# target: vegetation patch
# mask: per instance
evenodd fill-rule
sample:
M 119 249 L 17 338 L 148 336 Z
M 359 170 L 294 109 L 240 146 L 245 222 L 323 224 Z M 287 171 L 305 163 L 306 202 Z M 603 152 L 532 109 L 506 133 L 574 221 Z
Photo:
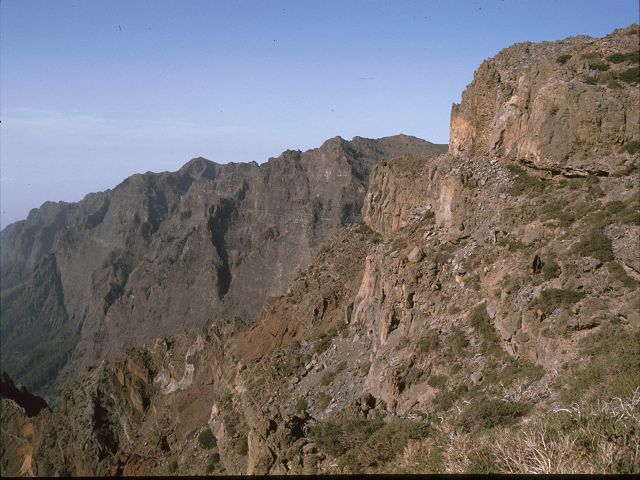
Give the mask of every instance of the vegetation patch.
M 513 184 L 509 192 L 512 196 L 519 196 L 525 193 L 534 194 L 543 192 L 547 186 L 548 182 L 538 177 L 529 175 L 526 171 L 519 167 L 514 165 L 507 165 L 507 169 L 514 175 Z
M 522 402 L 510 402 L 499 399 L 495 399 L 486 397 L 480 397 L 474 402 L 468 405 L 458 418 L 456 423 L 463 431 L 470 432 L 493 428 L 499 426 L 510 425 L 516 422 L 531 411 L 533 405 Z
M 635 140 L 630 142 L 623 146 L 622 151 L 627 153 L 634 154 L 640 152 L 640 140 Z
M 640 67 L 632 67 L 621 72 L 618 76 L 620 80 L 630 84 L 634 84 L 640 82 Z
M 635 51 L 631 51 L 624 53 L 615 53 L 606 57 L 607 60 L 613 63 L 633 62 L 637 63 L 640 59 L 640 51 L 636 50 Z
M 348 468 L 351 472 L 356 473 L 366 472 L 369 468 L 381 466 L 391 461 L 401 453 L 409 442 L 426 438 L 429 434 L 429 428 L 422 422 L 399 419 L 385 423 L 381 428 L 377 429 L 363 442 L 346 452 L 339 460 L 340 464 Z
M 585 257 L 590 256 L 603 262 L 607 262 L 614 259 L 611 240 L 600 229 L 593 229 L 591 233 L 576 244 L 575 249 L 575 253 Z
M 431 375 L 427 380 L 428 385 L 434 388 L 440 389 L 444 388 L 447 382 L 448 378 L 446 375 Z
M 199 433 L 197 441 L 201 449 L 205 450 L 209 450 L 217 446 L 217 442 L 216 438 L 211 431 L 209 427 L 207 427 Z
M 331 344 L 338 334 L 336 327 L 331 327 L 328 331 L 321 334 L 319 339 L 317 343 L 315 344 L 314 348 L 314 352 L 318 354 L 325 352 L 329 348 Z
M 313 427 L 310 432 L 310 436 L 315 443 L 326 453 L 335 457 L 343 455 L 344 453 L 367 440 L 371 434 L 381 428 L 385 424 L 380 420 L 347 420 L 340 422 L 329 422 L 321 423 Z
M 638 283 L 632 278 L 627 274 L 620 262 L 612 261 L 607 264 L 607 268 L 612 277 L 617 281 L 627 288 L 633 289 L 637 287 Z
M 556 308 L 568 306 L 576 303 L 584 297 L 586 293 L 570 290 L 559 289 L 553 288 L 543 290 L 539 298 L 534 303 L 534 307 L 536 307 L 543 311 L 547 315 L 553 312 Z
M 580 357 L 585 359 L 584 365 L 574 364 L 560 379 L 557 386 L 561 388 L 563 400 L 568 403 L 586 398 L 589 391 L 600 398 L 629 397 L 640 385 L 640 332 L 632 332 L 618 331 L 608 328 L 588 336 L 581 343 L 581 353 Z
M 541 271 L 544 279 L 548 281 L 549 280 L 556 278 L 560 275 L 561 271 L 560 267 L 556 261 L 555 255 L 550 255 L 546 262 L 543 265 Z
M 427 353 L 436 351 L 440 345 L 440 338 L 439 332 L 435 329 L 430 329 L 423 335 L 422 335 L 418 342 L 419 350 L 423 353 Z
M 557 57 L 556 60 L 559 64 L 565 64 L 571 59 L 572 55 L 570 54 L 564 54 Z

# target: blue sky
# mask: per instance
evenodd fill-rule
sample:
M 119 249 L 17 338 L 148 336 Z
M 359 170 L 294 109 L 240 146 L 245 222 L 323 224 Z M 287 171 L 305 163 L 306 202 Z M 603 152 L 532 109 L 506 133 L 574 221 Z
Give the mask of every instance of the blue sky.
M 447 143 L 450 105 L 458 100 L 480 62 L 517 41 L 554 40 L 577 34 L 600 36 L 638 21 L 638 0 L 567 1 L 533 0 L 462 1 L 444 0 L 402 1 L 309 0 L 283 1 L 255 0 L 218 1 L 182 0 L 0 0 L 0 198 L 2 227 L 26 216 L 29 210 L 48 200 L 78 201 L 87 193 L 112 187 L 134 172 L 176 170 L 192 157 L 202 156 L 221 163 L 232 161 L 264 161 L 288 148 L 304 150 L 318 146 L 326 139 L 338 135 L 349 139 L 356 135 L 374 138 L 403 132 L 440 143 Z

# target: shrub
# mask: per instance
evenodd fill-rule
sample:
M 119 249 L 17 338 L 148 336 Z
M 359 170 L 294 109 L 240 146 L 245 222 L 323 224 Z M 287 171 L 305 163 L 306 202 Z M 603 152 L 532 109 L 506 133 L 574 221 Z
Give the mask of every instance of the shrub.
M 426 353 L 436 351 L 440 344 L 439 334 L 437 330 L 433 329 L 430 329 L 419 339 L 418 344 L 419 348 L 422 353 Z
M 497 399 L 493 399 L 485 397 L 480 397 L 476 402 L 470 403 L 457 420 L 457 425 L 465 431 L 470 432 L 512 424 L 531 411 L 532 405 L 522 402 L 509 402 Z
M 579 358 L 587 359 L 583 366 L 577 364 L 573 365 L 559 380 L 559 385 L 562 389 L 562 399 L 568 403 L 585 398 L 586 394 L 591 390 L 598 398 L 629 397 L 640 384 L 640 332 L 613 331 L 609 328 L 585 337 L 581 343 L 581 354 Z
M 342 455 L 349 450 L 366 441 L 372 433 L 381 428 L 385 424 L 380 420 L 348 420 L 341 422 L 335 422 L 331 421 L 318 424 L 310 429 L 310 436 L 317 445 L 325 452 L 335 457 Z
M 306 411 L 308 407 L 308 402 L 305 398 L 301 398 L 297 400 L 296 405 L 296 412 L 299 414 L 304 414 Z
M 635 140 L 628 143 L 622 148 L 623 152 L 628 152 L 626 153 L 634 154 L 640 152 L 640 140 Z
M 482 303 L 474 308 L 471 314 L 470 321 L 472 327 L 483 337 L 488 340 L 497 340 L 497 336 L 491 322 L 490 318 L 486 309 L 486 304 Z
M 168 471 L 171 473 L 175 473 L 178 469 L 178 463 L 176 459 L 172 459 L 174 460 L 171 460 L 168 466 Z
M 625 287 L 633 289 L 637 286 L 637 282 L 633 278 L 629 277 L 624 269 L 621 264 L 615 261 L 607 263 L 607 268 L 612 277 L 625 286 Z
M 530 175 L 523 169 L 514 165 L 507 165 L 507 169 L 514 175 L 513 184 L 509 192 L 511 195 L 518 196 L 524 193 L 540 193 L 546 188 L 547 184 L 543 179 Z
M 547 315 L 554 311 L 557 308 L 563 306 L 571 305 L 577 302 L 585 296 L 585 292 L 580 292 L 569 290 L 551 288 L 543 290 L 539 298 L 534 302 L 534 306 L 539 308 Z
M 622 72 L 618 75 L 618 78 L 623 81 L 630 84 L 638 83 L 640 80 L 640 67 L 632 67 Z
M 213 448 L 217 446 L 217 440 L 209 428 L 207 427 L 199 433 L 198 438 L 198 444 L 202 450 L 208 450 Z
M 377 429 L 363 442 L 346 452 L 340 459 L 340 464 L 348 467 L 351 472 L 358 473 L 364 472 L 368 468 L 383 465 L 397 457 L 411 440 L 418 440 L 426 438 L 429 433 L 429 428 L 423 422 L 406 420 L 394 420 L 383 424 L 381 428 Z
M 613 63 L 634 62 L 638 62 L 640 58 L 640 51 L 630 51 L 625 53 L 615 53 L 606 57 L 610 61 Z
M 610 68 L 608 64 L 597 62 L 599 63 L 594 63 L 590 65 L 590 68 L 599 71 L 605 71 L 610 69 L 608 68 Z
M 591 76 L 585 75 L 583 78 L 583 82 L 590 85 L 595 85 L 597 84 L 597 80 L 596 78 Z
M 468 347 L 469 343 L 464 333 L 457 327 L 453 327 L 449 336 L 449 343 L 455 354 L 459 354 L 461 350 L 463 350 Z
M 316 344 L 314 348 L 315 353 L 319 354 L 325 352 L 330 346 L 333 340 L 338 334 L 336 327 L 331 327 L 328 331 L 321 334 L 319 341 Z
M 220 456 L 218 453 L 214 453 L 209 456 L 209 461 L 207 465 L 207 470 L 206 468 L 207 473 L 212 473 L 215 469 L 215 467 L 219 464 L 220 460 Z
M 599 229 L 593 229 L 589 235 L 589 236 L 580 241 L 576 246 L 576 253 L 582 256 L 590 256 L 604 262 L 610 261 L 614 259 L 611 240 Z
M 560 275 L 561 271 L 560 267 L 553 256 L 550 256 L 548 260 L 544 264 L 541 270 L 544 280 L 550 280 L 556 278 Z
M 248 454 L 248 440 L 247 436 L 242 436 L 236 446 L 236 452 L 240 455 L 244 456 Z
M 431 375 L 428 379 L 427 381 L 428 385 L 434 388 L 442 389 L 446 384 L 448 377 L 445 375 Z
M 570 54 L 564 54 L 557 57 L 556 60 L 559 64 L 566 64 L 569 59 L 571 59 L 572 55 Z

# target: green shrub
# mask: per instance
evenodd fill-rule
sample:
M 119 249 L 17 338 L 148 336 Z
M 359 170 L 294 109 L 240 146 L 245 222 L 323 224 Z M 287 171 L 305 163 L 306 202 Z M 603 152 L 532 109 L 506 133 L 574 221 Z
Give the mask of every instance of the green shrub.
M 213 448 L 217 446 L 217 440 L 209 428 L 207 427 L 199 433 L 198 438 L 198 444 L 202 450 L 208 450 Z
M 383 424 L 381 428 L 377 429 L 363 442 L 346 452 L 340 459 L 340 464 L 349 468 L 350 472 L 357 473 L 365 472 L 369 468 L 386 464 L 402 453 L 409 441 L 422 439 L 428 437 L 429 429 L 427 425 L 419 421 L 401 420 L 394 420 Z
M 609 65 L 605 63 L 603 63 L 597 62 L 599 63 L 594 63 L 590 65 L 590 68 L 596 70 L 601 71 L 605 71 L 610 69 Z
M 624 269 L 621 264 L 615 261 L 610 261 L 612 262 L 607 263 L 607 268 L 611 276 L 627 288 L 633 289 L 637 287 L 637 282 L 633 278 L 629 277 Z
M 560 267 L 556 261 L 554 256 L 550 256 L 548 260 L 544 264 L 541 270 L 544 279 L 548 281 L 549 280 L 556 278 L 560 275 L 561 271 Z
M 582 256 L 590 256 L 604 262 L 610 261 L 614 259 L 611 240 L 599 229 L 594 229 L 587 237 L 582 239 L 575 247 L 576 253 Z
M 448 378 L 446 375 L 431 375 L 428 379 L 427 381 L 428 385 L 434 388 L 441 389 L 446 385 Z
M 630 51 L 625 53 L 615 53 L 606 57 L 610 61 L 613 63 L 634 62 L 638 62 L 640 58 L 640 51 Z
M 207 466 L 207 470 L 206 468 L 207 473 L 212 473 L 215 469 L 215 467 L 219 464 L 220 460 L 220 456 L 218 453 L 214 453 L 209 456 L 209 460 Z
M 599 56 L 601 55 L 596 52 L 589 52 L 581 54 L 581 58 L 584 59 L 593 59 L 601 57 Z
M 590 85 L 596 85 L 597 83 L 597 79 L 598 78 L 586 75 L 583 78 L 583 82 Z
M 470 403 L 457 420 L 457 425 L 467 432 L 470 432 L 492 428 L 500 426 L 513 424 L 531 411 L 532 405 L 522 402 L 509 402 L 498 399 L 493 399 L 485 397 L 480 397 L 477 401 Z
M 423 353 L 433 352 L 437 350 L 440 344 L 439 334 L 437 330 L 433 329 L 429 329 L 418 341 L 419 350 Z
M 168 471 L 171 473 L 175 473 L 178 469 L 178 463 L 176 459 L 172 459 L 174 460 L 171 460 L 168 466 Z
M 640 80 L 640 67 L 632 67 L 622 72 L 618 75 L 618 78 L 623 81 L 630 84 L 638 83 Z
M 248 440 L 247 436 L 242 436 L 237 444 L 235 449 L 237 454 L 244 456 L 248 454 Z
M 539 298 L 534 302 L 534 306 L 539 308 L 547 315 L 554 311 L 557 308 L 574 304 L 580 300 L 585 296 L 585 292 L 580 292 L 569 290 L 552 288 L 543 290 Z
M 301 398 L 297 400 L 296 405 L 296 413 L 300 414 L 304 414 L 306 411 L 308 407 L 308 402 L 305 398 Z
M 623 146 L 622 151 L 627 153 L 634 154 L 640 152 L 640 140 L 635 140 L 630 142 Z
M 559 64 L 566 64 L 569 59 L 571 59 L 572 55 L 570 54 L 564 54 L 557 57 L 556 60 Z
M 546 187 L 548 183 L 544 180 L 535 176 L 529 175 L 526 171 L 519 167 L 514 165 L 507 165 L 507 169 L 514 175 L 513 184 L 509 192 L 512 196 L 518 196 L 525 193 L 533 194 L 542 192 Z
M 609 399 L 615 397 L 629 397 L 640 384 L 640 332 L 617 331 L 607 328 L 600 332 L 592 334 L 584 338 L 581 343 L 581 355 L 577 357 L 585 360 L 571 366 L 558 382 L 558 386 L 562 389 L 562 399 L 568 403 L 583 399 L 589 391 L 599 399 Z
M 381 428 L 385 424 L 380 420 L 346 420 L 341 422 L 335 422 L 331 421 L 318 424 L 311 428 L 310 432 L 310 436 L 315 443 L 326 453 L 335 457 L 341 456 L 346 452 L 367 440 L 373 432 Z
M 320 337 L 314 348 L 315 353 L 319 354 L 325 352 L 330 346 L 332 342 L 336 337 L 338 333 L 336 328 L 332 326 L 328 331 L 323 333 Z
M 482 303 L 474 308 L 470 317 L 470 324 L 483 338 L 490 340 L 497 340 L 497 336 L 493 327 L 491 324 L 491 320 L 486 309 L 486 304 Z
M 469 343 L 464 333 L 457 327 L 453 327 L 449 336 L 449 344 L 454 351 L 455 354 L 459 354 L 463 350 L 468 347 Z

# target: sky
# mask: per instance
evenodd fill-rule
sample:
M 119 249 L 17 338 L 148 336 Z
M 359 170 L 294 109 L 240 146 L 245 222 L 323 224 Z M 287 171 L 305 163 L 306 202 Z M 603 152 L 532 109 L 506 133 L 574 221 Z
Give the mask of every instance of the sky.
M 265 161 L 287 149 L 308 150 L 337 135 L 350 140 L 355 135 L 372 138 L 404 133 L 439 143 L 447 143 L 451 103 L 457 102 L 480 62 L 515 42 L 554 40 L 581 33 L 597 37 L 639 21 L 638 0 L 313 0 L 0 0 L 0 227 L 25 218 L 30 210 L 46 201 L 78 201 L 88 193 L 112 188 L 132 173 L 174 170 L 198 155 L 217 162 Z

